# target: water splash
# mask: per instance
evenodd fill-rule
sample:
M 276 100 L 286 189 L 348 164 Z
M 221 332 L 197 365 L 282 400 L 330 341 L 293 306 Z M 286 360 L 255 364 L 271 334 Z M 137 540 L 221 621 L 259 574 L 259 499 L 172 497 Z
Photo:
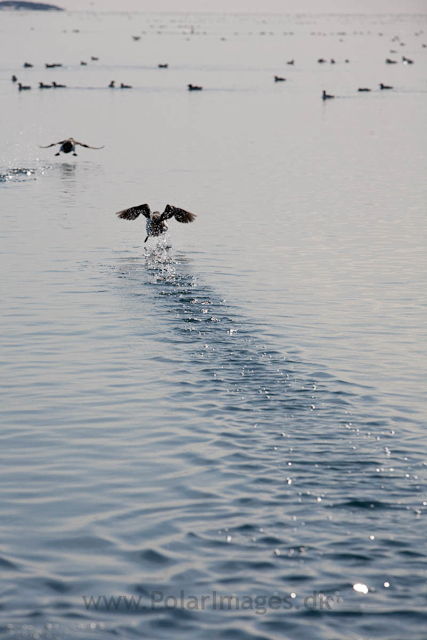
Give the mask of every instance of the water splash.
M 49 167 L 45 166 L 36 168 L 16 167 L 4 168 L 6 167 L 0 167 L 0 183 L 9 183 L 26 182 L 38 179 L 38 177 L 45 174 Z
M 25 181 L 32 180 L 36 179 L 36 169 L 24 168 L 13 168 L 4 170 L 4 169 L 0 170 L 0 182 L 20 182 Z

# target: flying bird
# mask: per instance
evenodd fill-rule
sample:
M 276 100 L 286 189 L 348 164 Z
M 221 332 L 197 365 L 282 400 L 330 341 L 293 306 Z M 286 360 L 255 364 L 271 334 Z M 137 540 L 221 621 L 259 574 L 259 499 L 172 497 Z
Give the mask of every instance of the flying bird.
M 189 223 L 195 221 L 196 215 L 177 207 L 167 204 L 163 213 L 155 211 L 152 213 L 148 204 L 142 204 L 116 213 L 120 219 L 135 220 L 141 214 L 147 219 L 146 226 L 146 231 L 147 235 L 144 242 L 147 242 L 148 238 L 162 235 L 167 232 L 168 228 L 167 220 L 173 217 L 179 222 L 184 223 Z
M 96 147 L 90 146 L 86 144 L 75 141 L 73 138 L 70 138 L 65 140 L 45 146 L 38 146 L 41 148 L 49 148 L 57 145 L 61 145 L 59 151 L 54 156 L 59 156 L 61 152 L 66 153 L 66 154 L 72 152 L 74 156 L 78 156 L 75 151 L 76 144 L 86 148 L 95 149 L 101 149 L 105 147 Z

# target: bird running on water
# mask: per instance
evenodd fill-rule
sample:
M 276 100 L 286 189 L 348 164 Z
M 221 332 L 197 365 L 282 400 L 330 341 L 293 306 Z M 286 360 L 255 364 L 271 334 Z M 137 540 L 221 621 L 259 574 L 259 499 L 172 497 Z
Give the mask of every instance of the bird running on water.
M 95 149 L 101 149 L 105 147 L 96 147 L 90 146 L 86 144 L 75 141 L 73 138 L 70 138 L 65 140 L 50 144 L 51 145 L 43 146 L 39 145 L 40 148 L 49 148 L 57 145 L 61 145 L 59 151 L 54 156 L 59 156 L 61 152 L 66 154 L 72 152 L 74 156 L 78 156 L 75 151 L 76 144 L 86 148 Z
M 142 204 L 116 213 L 120 219 L 135 220 L 141 214 L 147 219 L 146 226 L 146 231 L 147 235 L 144 242 L 147 242 L 148 238 L 162 235 L 167 232 L 168 228 L 167 220 L 173 217 L 179 222 L 184 223 L 189 223 L 194 221 L 196 215 L 177 207 L 167 204 L 163 213 L 155 211 L 152 213 L 148 204 Z

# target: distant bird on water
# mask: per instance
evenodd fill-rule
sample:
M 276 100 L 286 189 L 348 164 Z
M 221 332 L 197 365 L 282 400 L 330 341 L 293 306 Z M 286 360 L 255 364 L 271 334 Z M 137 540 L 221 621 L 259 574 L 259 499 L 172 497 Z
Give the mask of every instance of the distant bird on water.
M 31 88 L 31 86 L 25 86 L 20 83 L 18 83 L 18 90 L 21 91 L 26 90 L 30 90 Z
M 295 60 L 293 59 L 289 61 L 288 60 L 286 64 L 290 65 L 294 65 Z
M 168 68 L 168 63 L 162 64 L 161 62 L 159 65 L 158 63 L 158 68 Z
M 132 86 L 121 83 L 120 88 L 123 89 L 131 89 L 132 87 Z
M 115 81 L 113 81 L 115 80 L 111 81 L 108 88 L 115 88 Z
M 190 84 L 187 85 L 189 91 L 199 91 L 203 90 L 203 87 L 201 86 L 197 86 Z
M 53 88 L 66 88 L 66 85 L 61 84 L 57 84 L 54 80 L 52 83 Z
M 23 66 L 25 68 L 32 68 L 33 66 L 33 64 L 26 62 L 25 62 Z
M 392 88 L 394 87 L 385 85 L 381 83 L 380 82 L 380 86 L 379 84 L 381 90 L 389 90 L 394 89 Z
M 49 84 L 44 84 L 43 82 L 39 82 L 39 88 L 42 89 L 48 89 L 53 88 L 53 85 Z
M 11 81 L 15 83 L 16 81 L 17 83 L 17 79 L 16 75 L 12 75 L 11 80 Z
M 372 90 L 369 88 L 358 88 L 358 92 L 369 92 Z
M 335 96 L 327 94 L 325 90 L 323 90 L 322 99 L 325 100 L 329 99 L 333 99 Z
M 286 81 L 286 78 L 277 76 L 276 74 L 274 77 L 274 81 L 277 82 L 282 82 Z
M 168 228 L 167 220 L 173 217 L 180 223 L 189 223 L 194 221 L 196 215 L 184 210 L 167 204 L 163 213 L 157 212 L 151 212 L 150 208 L 148 204 L 142 204 L 116 213 L 120 219 L 135 220 L 141 214 L 147 219 L 146 226 L 146 231 L 147 235 L 144 242 L 147 242 L 148 238 L 159 236 L 167 232 Z
M 65 140 L 45 146 L 38 146 L 41 148 L 49 148 L 57 145 L 61 145 L 59 151 L 54 156 L 59 156 L 61 152 L 66 154 L 72 152 L 74 156 L 78 156 L 75 151 L 76 144 L 86 148 L 95 149 L 101 149 L 105 147 L 96 147 L 90 146 L 86 144 L 75 141 L 73 138 L 70 138 Z

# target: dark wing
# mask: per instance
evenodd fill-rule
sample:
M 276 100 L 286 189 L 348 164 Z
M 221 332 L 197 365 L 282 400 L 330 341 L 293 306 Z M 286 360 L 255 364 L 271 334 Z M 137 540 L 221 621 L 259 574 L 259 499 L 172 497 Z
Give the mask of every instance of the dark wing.
M 161 217 L 162 221 L 173 217 L 179 222 L 184 223 L 189 223 L 195 221 L 196 215 L 191 213 L 187 211 L 173 206 L 168 204 L 165 209 Z
M 58 144 L 63 144 L 65 141 L 66 140 L 55 143 L 49 144 L 51 145 L 43 146 L 39 145 L 39 148 L 49 148 L 53 146 L 60 145 Z
M 141 214 L 148 218 L 149 218 L 151 213 L 150 208 L 148 204 L 142 204 L 128 209 L 117 212 L 118 217 L 123 219 L 130 220 L 134 220 Z
M 99 147 L 95 147 L 82 143 L 75 141 L 74 140 L 75 145 L 79 145 L 86 148 L 95 149 L 99 149 L 97 150 L 104 148 L 104 146 Z

